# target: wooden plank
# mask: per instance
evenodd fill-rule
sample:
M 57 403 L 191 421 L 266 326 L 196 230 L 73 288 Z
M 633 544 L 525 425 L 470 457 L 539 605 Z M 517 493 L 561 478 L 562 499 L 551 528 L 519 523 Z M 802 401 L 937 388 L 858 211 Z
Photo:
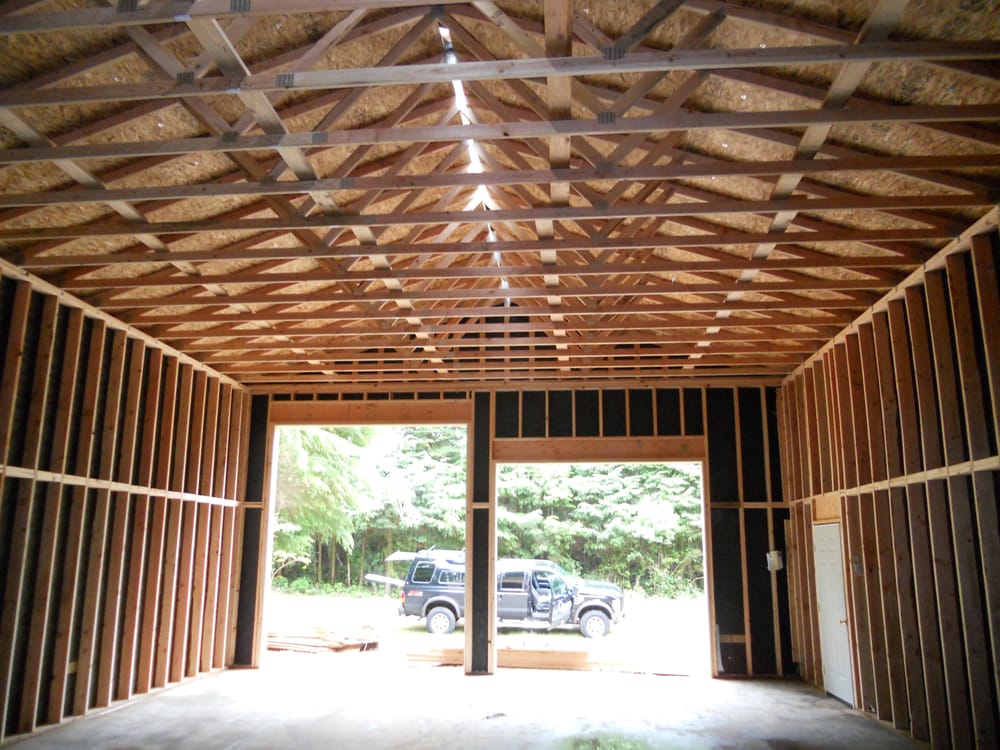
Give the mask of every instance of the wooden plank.
M 152 499 L 152 512 L 149 527 L 149 549 L 143 605 L 142 626 L 140 632 L 139 654 L 135 691 L 139 693 L 146 693 L 153 687 L 156 676 L 157 644 L 163 615 L 159 604 L 162 597 L 164 557 L 166 534 L 167 498 L 153 494 Z M 157 447 L 155 487 L 164 490 L 168 488 L 173 451 L 173 437 L 178 388 L 179 363 L 175 357 L 167 357 L 163 377 L 163 396 L 158 406 L 160 412 Z
M 146 577 L 147 563 L 146 556 L 152 545 L 148 532 L 150 516 L 151 499 L 148 491 L 135 495 L 129 559 L 127 589 L 125 595 L 120 658 L 115 699 L 126 700 L 132 696 L 138 671 L 139 631 L 143 609 L 143 589 Z M 163 366 L 163 351 L 149 348 L 149 363 L 145 373 L 145 397 L 142 428 L 142 436 L 137 483 L 148 488 L 152 487 L 159 426 L 159 395 Z
M 200 671 L 209 672 L 214 664 L 216 626 L 222 615 L 219 610 L 219 598 L 223 583 L 220 579 L 222 568 L 222 551 L 225 513 L 221 507 L 213 507 L 211 513 L 204 613 L 202 631 Z M 228 446 L 232 390 L 228 385 L 222 385 L 218 392 L 215 419 L 209 420 L 215 430 L 212 442 L 215 446 L 212 485 L 213 492 L 221 496 L 225 493 L 226 466 L 228 461 Z
M 203 629 L 204 620 L 212 613 L 206 614 L 206 604 L 211 583 L 208 579 L 213 507 L 202 502 L 198 507 L 195 538 L 196 543 L 192 583 L 192 605 L 189 644 L 185 672 L 186 676 L 193 676 L 201 669 L 204 634 Z M 218 425 L 219 383 L 217 379 L 209 379 L 206 383 L 206 395 L 202 428 L 204 435 L 201 452 L 197 491 L 201 494 L 212 494 L 215 470 L 216 430 Z
M 963 256 L 953 255 L 947 258 L 946 264 L 955 342 L 964 407 L 965 426 L 967 430 L 970 459 L 980 459 L 989 456 L 990 452 L 986 410 L 982 388 L 982 378 L 975 350 L 975 338 L 968 277 Z M 1000 595 L 1000 524 L 998 520 L 996 487 L 989 472 L 978 471 L 973 474 L 975 505 L 975 521 L 978 532 L 981 571 L 993 658 L 994 705 L 1000 698 Z M 994 324 L 990 317 L 981 320 L 981 329 Z M 994 404 L 994 419 L 998 407 Z
M 823 685 L 822 655 L 819 640 L 818 609 L 815 582 L 815 574 L 813 534 L 813 521 L 811 504 L 807 502 L 803 505 L 804 513 L 804 539 L 803 548 L 805 564 L 804 568 L 806 575 L 804 576 L 805 592 L 803 599 L 805 606 L 806 657 L 811 666 L 812 676 L 810 680 L 819 686 Z
M 536 185 L 554 182 L 583 183 L 606 179 L 662 181 L 712 177 L 740 176 L 759 177 L 794 172 L 804 175 L 846 171 L 855 172 L 893 170 L 923 171 L 1000 166 L 1000 154 L 949 154 L 945 155 L 901 156 L 886 157 L 869 155 L 817 160 L 809 159 L 765 160 L 749 162 L 721 162 L 710 160 L 682 164 L 619 166 L 611 170 L 584 167 L 541 169 L 517 169 L 487 173 L 438 172 L 427 174 L 370 174 L 309 180 L 291 180 L 276 182 L 250 180 L 230 183 L 212 183 L 212 196 L 296 196 L 325 191 L 410 189 L 421 190 L 455 187 Z M 0 196 L 0 208 L 129 201 L 135 202 L 201 198 L 206 194 L 205 186 L 178 184 L 152 187 L 87 189 L 10 193 Z M 79 285 L 97 285 L 97 280 L 79 280 Z M 847 265 L 859 259 L 843 258 Z M 286 281 L 282 273 L 275 273 L 279 280 Z M 140 285 L 142 280 L 132 279 L 132 285 Z M 121 283 L 129 283 L 128 277 L 120 277 Z M 225 283 L 238 283 L 238 277 Z
M 97 489 L 87 554 L 87 571 L 80 625 L 76 675 L 73 700 L 73 714 L 82 715 L 91 707 L 91 687 L 101 659 L 111 657 L 100 653 L 98 644 L 100 607 L 103 598 L 108 551 L 107 546 L 110 515 L 111 494 L 109 489 Z M 101 479 L 111 479 L 115 452 L 117 445 L 127 339 L 124 331 L 115 331 L 112 336 L 110 363 L 104 385 L 106 397 L 102 430 L 99 475 Z
M 1000 308 L 1000 292 L 997 269 L 995 263 L 993 246 L 998 240 L 998 234 L 995 229 L 992 233 L 974 236 L 970 243 L 975 288 L 978 307 L 977 311 L 980 319 L 986 368 L 986 375 L 993 407 L 992 414 L 992 430 L 994 435 L 1000 437 L 1000 327 L 992 324 L 995 314 Z
M 12 311 L 10 319 L 8 340 L 0 383 L 0 460 L 6 465 L 12 438 L 14 403 L 21 374 L 21 368 L 32 290 L 30 285 L 21 283 L 16 286 Z M 0 473 L 0 483 L 4 475 Z
M 194 562 L 197 533 L 198 503 L 184 503 L 182 531 L 179 547 L 177 589 L 175 609 L 173 644 L 170 669 L 171 681 L 180 681 L 185 675 L 194 606 Z M 178 445 L 177 449 L 187 453 L 183 481 L 183 488 L 189 492 L 197 492 L 200 485 L 201 455 L 204 438 L 204 429 L 207 383 L 205 373 L 195 372 L 193 376 L 190 411 L 184 410 L 181 415 L 189 414 L 190 423 L 187 429 L 187 445 Z
M 224 514 L 222 548 L 220 562 L 220 589 L 213 659 L 213 667 L 220 668 L 232 662 L 232 652 L 234 644 L 230 634 L 235 623 L 232 613 L 238 599 L 237 566 L 238 552 L 237 511 L 227 507 Z M 250 399 L 245 393 L 233 390 L 232 395 L 226 465 L 232 469 L 227 468 L 224 496 L 230 499 L 241 499 L 239 478 L 245 470 L 246 456 L 242 448 L 248 435 L 248 428 Z
M 493 441 L 494 456 L 498 462 L 543 462 L 639 460 L 682 461 L 705 460 L 705 442 L 702 436 L 689 437 L 575 438 L 539 438 L 497 439 Z
M 804 376 L 804 392 L 805 400 L 803 417 L 804 437 L 806 442 L 807 450 L 806 455 L 805 490 L 806 496 L 813 496 L 821 493 L 821 478 L 817 407 L 816 382 L 816 367 L 805 369 Z
M 884 531 L 886 524 L 877 522 L 874 496 L 867 492 L 859 497 L 861 549 L 866 583 L 867 605 L 870 621 L 876 625 L 871 631 L 871 641 L 870 648 L 873 661 L 874 693 L 874 710 L 877 717 L 884 721 L 894 720 L 894 715 L 889 670 L 887 647 L 890 620 L 886 622 L 886 616 L 893 611 L 892 607 L 884 607 L 883 596 L 891 596 L 894 581 L 893 572 L 886 555 L 880 553 L 880 530 Z M 880 562 L 886 564 L 887 570 L 882 569 Z M 883 572 L 888 573 L 883 579 Z
M 831 492 L 838 488 L 836 479 L 839 468 L 840 449 L 838 436 L 836 390 L 833 382 L 832 352 L 824 352 L 822 362 L 816 369 L 819 416 L 820 450 L 823 477 L 822 482 L 823 492 Z
M 471 401 L 463 400 L 443 401 L 325 402 L 314 401 L 308 402 L 300 401 L 276 402 L 271 405 L 270 415 L 272 424 L 316 425 L 343 424 L 393 424 L 410 423 L 433 424 L 468 424 L 471 420 Z
M 910 728 L 909 695 L 900 608 L 899 578 L 893 533 L 894 520 L 889 493 L 881 490 L 867 496 L 872 504 L 878 573 L 875 583 L 880 584 L 879 591 L 873 592 L 881 618 L 878 636 L 884 643 L 883 655 L 888 682 L 889 704 L 886 719 L 892 722 L 895 728 L 905 730 Z
M 179 602 L 179 579 L 181 563 L 181 543 L 184 506 L 191 503 L 172 501 L 168 503 L 161 593 L 159 629 L 157 639 L 154 686 L 161 687 L 178 678 L 179 669 L 175 671 L 174 662 L 177 611 Z M 177 407 L 173 440 L 173 458 L 170 470 L 170 489 L 183 490 L 185 486 L 188 432 L 190 427 L 193 372 L 191 368 L 182 367 L 178 377 L 179 383 Z
M 906 487 L 908 521 L 913 569 L 913 579 L 929 713 L 931 740 L 934 744 L 961 739 L 968 729 L 968 694 L 958 686 L 964 684 L 964 673 L 951 657 L 954 653 L 946 646 L 942 649 L 942 629 L 950 634 L 954 628 L 950 608 L 941 609 L 935 586 L 926 492 L 924 485 L 912 484 Z M 898 405 L 903 467 L 904 472 L 917 471 L 923 468 L 913 376 L 910 342 L 906 329 L 905 305 L 901 299 L 889 302 L 887 315 L 878 313 L 874 319 L 876 335 L 882 345 L 891 345 L 892 359 L 895 369 L 895 391 Z M 887 316 L 890 331 L 886 331 L 884 325 Z M 949 723 L 949 707 L 955 720 Z M 891 341 L 884 340 L 888 332 Z M 967 746 L 959 741 L 958 747 Z
M 31 641 L 41 642 L 42 633 L 28 631 L 27 638 L 21 635 L 22 625 L 29 614 L 22 605 L 29 578 L 33 577 L 33 565 L 29 558 L 29 542 L 35 519 L 43 512 L 41 499 L 36 499 L 36 485 L 35 481 L 23 480 L 18 485 L 8 552 L 0 630 L 0 741 L 5 736 L 15 670 L 16 651 L 31 648 Z M 34 369 L 28 373 L 23 361 L 22 352 L 29 326 L 30 288 L 24 285 L 15 294 L 9 338 L 13 345 L 8 347 L 4 365 L 3 388 L 14 386 L 1 397 L 6 435 L 11 435 L 10 425 L 13 418 L 12 402 L 21 378 L 32 383 L 26 433 L 20 437 L 23 447 L 22 465 L 38 469 L 43 429 L 42 422 L 49 396 L 48 379 L 51 364 L 58 302 L 52 297 L 45 298 L 39 330 L 33 334 L 39 338 Z M 0 438 L 0 464 L 7 465 L 10 437 Z M 4 491 L 4 477 L 0 473 L 0 497 Z M 37 665 L 26 663 L 26 670 L 39 669 Z M 8 366 L 13 377 L 8 381 Z
M 800 584 L 799 579 L 801 574 L 799 544 L 800 531 L 799 516 L 800 504 L 794 504 L 791 509 L 790 517 L 785 522 L 786 556 L 788 579 L 790 622 L 792 661 L 795 662 L 800 672 L 804 670 L 802 655 L 803 654 L 800 596 Z
M 847 336 L 845 340 L 846 358 L 844 374 L 850 397 L 848 408 L 850 423 L 849 429 L 853 436 L 851 450 L 853 474 L 849 465 L 848 487 L 854 487 L 869 483 L 872 478 L 872 462 L 869 447 L 869 420 L 868 401 L 861 356 L 861 346 L 858 334 Z
M 50 482 L 46 486 L 38 556 L 36 563 L 36 576 L 29 628 L 32 636 L 29 640 L 25 660 L 26 665 L 30 665 L 25 671 L 18 729 L 22 733 L 32 732 L 37 727 L 43 687 L 43 668 L 42 657 L 52 639 L 48 629 L 50 618 L 53 614 L 54 582 L 57 554 L 58 531 L 63 516 L 62 499 L 63 486 Z M 52 430 L 52 450 L 49 467 L 60 474 L 66 470 L 69 453 L 70 425 L 75 396 L 75 383 L 82 339 L 83 314 L 78 309 L 68 312 L 57 401 Z
M 127 493 L 113 493 L 114 509 L 104 596 L 104 611 L 101 623 L 101 661 L 98 668 L 95 708 L 110 705 L 116 690 L 114 681 L 119 672 L 118 658 L 121 650 L 120 633 L 125 577 L 126 547 L 131 533 L 127 526 L 133 497 Z M 119 482 L 131 483 L 139 428 L 139 410 L 142 391 L 145 361 L 145 348 L 140 342 L 132 342 L 126 383 L 127 387 L 116 477 Z
M 747 675 L 751 676 L 755 675 L 753 661 L 752 640 L 747 561 L 746 521 L 742 453 L 742 441 L 743 437 L 740 428 L 740 409 L 737 389 L 730 389 L 730 396 L 734 408 L 733 423 L 729 428 L 733 430 L 735 437 L 736 468 L 737 474 L 736 481 L 739 509 L 738 513 L 739 523 L 739 544 L 741 591 L 743 607 L 743 619 L 744 647 Z
M 849 380 L 846 370 L 846 347 L 841 344 L 831 349 L 826 358 L 829 388 L 833 406 L 831 417 L 831 425 L 835 429 L 832 489 L 843 490 L 856 485 L 856 472 L 853 433 L 850 414 Z M 848 474 L 852 475 L 852 481 L 848 482 Z
M 869 585 L 863 553 L 861 509 L 861 496 L 853 495 L 844 498 L 843 521 L 846 530 L 848 559 L 851 582 L 850 606 L 852 635 L 856 656 L 854 660 L 856 681 L 856 706 L 865 712 L 874 713 L 877 700 L 876 695 L 872 646 L 872 629 L 868 605 Z
M 63 545 L 65 549 L 56 633 L 53 649 L 52 675 L 46 715 L 48 723 L 59 723 L 65 716 L 65 703 L 70 671 L 72 637 L 79 624 L 76 620 L 76 604 L 81 595 L 77 588 L 82 560 L 85 509 L 88 503 L 87 489 L 75 485 L 69 492 L 69 515 Z M 72 473 L 83 476 L 88 474 L 97 431 L 96 410 L 98 391 L 101 384 L 101 369 L 104 353 L 106 327 L 102 321 L 94 321 L 91 328 L 87 353 L 87 372 L 80 400 L 82 404 L 78 430 L 77 451 Z
M 621 60 L 609 60 L 597 55 L 554 58 L 521 58 L 510 60 L 461 62 L 451 65 L 411 63 L 404 74 L 395 66 L 304 71 L 292 73 L 210 77 L 179 85 L 172 78 L 143 86 L 139 83 L 41 88 L 14 88 L 0 97 L 0 107 L 15 108 L 112 101 L 123 102 L 218 96 L 238 88 L 242 93 L 299 92 L 388 85 L 449 84 L 455 81 L 481 81 L 570 76 L 767 67 L 781 65 L 949 59 L 959 60 L 996 59 L 995 47 L 985 42 L 956 42 L 887 42 L 863 45 L 814 45 L 741 50 L 711 48 L 629 54 Z M 483 123 L 466 125 L 469 139 L 480 140 L 538 138 L 555 134 L 572 136 L 625 133 L 647 130 L 677 130 L 708 128 L 752 129 L 871 122 L 877 120 L 915 122 L 987 121 L 995 118 L 994 107 L 983 105 L 869 107 L 864 105 L 847 109 L 808 109 L 779 112 L 720 112 L 697 118 L 674 111 L 658 117 L 617 118 L 609 123 L 549 120 L 545 130 L 536 122 L 505 122 L 489 128 Z M 459 126 L 438 125 L 421 128 L 398 128 L 405 132 L 418 131 L 411 139 L 391 128 L 370 128 L 351 139 L 342 131 L 330 131 L 325 142 L 284 137 L 270 148 L 299 148 L 321 143 L 333 145 L 372 145 L 378 143 L 457 141 Z M 161 148 L 127 149 L 122 156 L 159 155 L 184 150 L 179 141 L 166 141 Z M 103 152 L 96 149 L 66 153 L 68 159 L 99 158 Z M 248 150 L 245 136 L 234 139 L 233 151 Z M 225 150 L 220 143 L 212 143 L 211 150 Z
M 772 463 L 771 436 L 769 427 L 767 393 L 765 388 L 760 388 L 760 409 L 762 425 L 765 490 L 768 507 L 767 512 L 768 551 L 777 550 L 774 506 L 776 489 L 772 485 Z M 779 579 L 777 570 L 770 570 L 770 579 L 772 619 L 774 634 L 774 648 L 777 675 L 784 676 L 785 668 L 782 644 L 782 630 L 785 625 L 779 606 Z M 780 412 L 780 404 L 775 404 Z
M 177 547 L 177 566 L 172 645 L 170 652 L 169 681 L 174 682 L 182 680 L 187 672 L 185 663 L 188 651 L 191 620 L 194 559 L 197 516 L 199 504 L 194 502 L 184 502 L 179 504 L 182 510 L 180 534 Z
M 192 580 L 191 610 L 187 659 L 185 666 L 185 676 L 195 676 L 199 670 L 201 661 L 202 632 L 206 596 L 209 546 L 213 507 L 206 503 L 198 503 L 196 510 L 194 541 L 194 552 Z

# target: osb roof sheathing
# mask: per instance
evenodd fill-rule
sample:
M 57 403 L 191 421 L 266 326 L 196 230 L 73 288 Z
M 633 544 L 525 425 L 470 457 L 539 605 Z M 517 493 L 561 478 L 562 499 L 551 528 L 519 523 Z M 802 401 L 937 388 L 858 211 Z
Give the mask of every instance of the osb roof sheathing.
M 26 270 L 260 391 L 495 388 L 518 384 L 576 386 L 664 381 L 708 383 L 775 382 L 996 204 L 1000 179 L 1000 17 L 990 3 L 935 0 L 703 0 L 659 4 L 653 0 L 497 0 L 432 6 L 374 0 L 254 1 L 248 13 L 229 8 L 207 17 L 195 1 L 186 20 L 157 0 L 135 4 L 144 22 L 133 24 L 128 7 L 61 0 L 13 3 L 0 26 L 0 271 Z M 496 367 L 497 325 L 514 321 L 534 349 L 518 350 L 518 371 Z M 595 347 L 640 345 L 643 361 L 595 367 Z M 459 344 L 473 368 L 444 373 L 440 353 Z M 679 64 L 714 51 L 728 52 L 695 70 Z M 417 355 L 403 367 L 388 358 L 396 349 Z M 552 345 L 562 345 L 558 370 L 551 367 Z

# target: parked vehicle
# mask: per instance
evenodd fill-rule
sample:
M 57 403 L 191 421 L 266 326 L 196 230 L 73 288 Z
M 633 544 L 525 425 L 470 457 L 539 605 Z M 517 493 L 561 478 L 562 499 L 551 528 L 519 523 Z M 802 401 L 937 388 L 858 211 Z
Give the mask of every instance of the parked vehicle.
M 501 559 L 497 563 L 497 616 L 499 625 L 545 624 L 550 629 L 566 623 L 578 624 L 581 633 L 588 637 L 602 637 L 620 620 L 623 610 L 623 592 L 619 587 L 603 582 L 581 579 L 568 573 L 551 561 L 539 560 Z M 425 618 L 430 633 L 451 633 L 458 620 L 464 617 L 465 595 L 465 560 L 462 551 L 433 550 L 417 553 L 402 584 L 400 615 Z

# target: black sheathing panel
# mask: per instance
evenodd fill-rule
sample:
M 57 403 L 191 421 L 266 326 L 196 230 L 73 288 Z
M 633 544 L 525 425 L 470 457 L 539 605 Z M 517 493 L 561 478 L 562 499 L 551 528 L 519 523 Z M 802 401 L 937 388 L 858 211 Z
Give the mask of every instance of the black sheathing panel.
M 105 327 L 103 348 L 100 369 L 94 420 L 94 437 L 89 472 L 90 477 L 100 477 L 101 456 L 103 448 L 105 414 L 108 407 L 108 381 L 111 368 L 112 342 L 113 332 Z
M 519 393 L 515 391 L 502 391 L 496 393 L 495 438 L 511 438 L 518 437 L 519 427 Z
M 522 436 L 528 438 L 546 437 L 546 394 L 542 391 L 527 391 L 522 394 Z
M 767 502 L 764 430 L 760 388 L 738 388 L 741 466 L 743 481 L 743 497 L 746 502 Z
M 471 672 L 476 673 L 488 673 L 489 634 L 491 629 L 488 608 L 488 595 L 493 584 L 489 575 L 489 543 L 491 519 L 489 508 L 475 508 L 472 512 L 473 549 L 472 568 L 472 612 L 465 615 L 471 619 L 472 639 Z
M 6 463 L 13 466 L 22 466 L 24 461 L 24 437 L 26 433 L 33 388 L 36 375 L 35 370 L 37 360 L 39 338 L 43 305 L 43 298 L 40 294 L 32 292 L 29 297 L 28 313 L 26 317 L 26 326 L 20 361 L 18 369 L 19 374 L 11 416 L 11 430 Z
M 657 436 L 680 436 L 682 432 L 681 411 L 681 390 L 673 388 L 656 390 L 656 400 Z M 699 395 L 699 411 L 700 409 L 700 393 Z
M 783 498 L 778 427 L 777 398 L 777 389 L 769 386 L 765 391 L 765 403 L 768 441 L 771 501 L 776 502 L 782 502 Z
M 165 357 L 161 359 L 160 374 L 160 383 L 158 391 L 155 398 L 157 402 L 151 407 L 157 409 L 160 416 L 157 421 L 157 434 L 162 435 L 169 426 L 165 427 L 163 424 L 163 405 L 167 397 L 167 367 L 168 359 Z M 160 466 L 160 450 L 156 449 L 153 453 L 152 471 L 151 476 L 155 478 L 159 476 Z
M 627 435 L 626 399 L 624 390 L 605 390 L 601 392 L 602 402 L 602 435 L 607 436 L 623 436 Z
M 474 401 L 474 411 L 472 435 L 473 444 L 472 453 L 472 472 L 473 500 L 479 502 L 489 501 L 490 495 L 490 397 L 490 393 L 476 393 Z
M 145 436 L 145 417 L 148 408 L 154 408 L 148 404 L 148 390 L 147 385 L 151 377 L 151 367 L 152 349 L 146 347 L 143 353 L 143 360 L 142 379 L 137 386 L 139 390 L 137 404 L 138 414 L 136 422 L 136 432 L 133 457 L 132 472 L 130 479 L 131 483 L 138 483 L 141 469 L 143 443 Z M 130 524 L 127 528 L 131 528 Z
M 748 669 L 745 646 L 741 643 L 722 643 L 720 646 L 720 656 L 722 664 L 722 671 L 725 674 L 738 675 L 744 675 L 748 673 Z
M 684 410 L 684 434 L 691 436 L 704 434 L 704 430 L 702 400 L 702 395 L 700 389 L 689 388 L 684 390 L 683 394 Z
M 740 511 L 735 509 L 713 509 L 711 513 L 712 537 L 712 558 L 715 587 L 716 622 L 722 635 L 736 635 L 744 633 L 740 542 L 739 517 Z
M 549 417 L 549 437 L 567 437 L 573 435 L 573 394 L 569 391 L 552 391 L 548 393 Z
M 261 583 L 258 579 L 259 553 L 263 521 L 261 508 L 246 508 L 244 512 L 241 569 L 235 641 L 234 663 L 238 665 L 252 665 L 254 640 L 258 635 L 255 631 L 256 592 Z M 268 397 L 264 395 L 252 396 L 249 432 L 249 442 L 246 485 L 246 499 L 250 502 L 261 502 L 264 497 L 264 479 L 267 445 Z
M 654 435 L 653 412 L 653 392 L 648 389 L 633 389 L 628 392 L 629 434 L 637 437 Z
M 982 328 L 983 322 L 978 313 L 979 306 L 978 293 L 975 282 L 971 253 L 963 253 L 961 256 L 968 279 L 969 299 L 968 303 L 972 311 L 971 317 L 973 330 L 972 340 L 974 344 L 978 370 L 980 374 L 979 383 L 984 412 L 987 415 L 995 414 L 1000 405 L 992 404 L 992 399 L 986 354 L 984 346 L 985 342 Z M 996 420 L 987 418 L 985 422 L 989 448 L 988 455 L 996 455 L 997 447 Z M 992 320 L 988 322 L 995 325 L 996 321 Z
M 753 658 L 753 669 L 755 674 L 776 674 L 777 668 L 774 634 L 774 622 L 771 592 L 771 573 L 767 570 L 766 557 L 769 547 L 767 516 L 769 511 L 765 509 L 750 509 L 745 511 L 747 557 L 747 567 L 748 597 L 750 613 L 751 650 Z
M 575 409 L 576 437 L 595 437 L 599 435 L 600 423 L 600 410 L 599 391 L 575 391 Z
M 793 665 L 790 623 L 791 618 L 789 601 L 786 545 L 784 523 L 791 517 L 788 508 L 773 509 L 773 524 L 775 544 L 775 549 L 781 551 L 784 565 L 776 574 L 778 609 L 778 617 L 781 624 L 780 641 L 783 670 L 786 675 L 792 673 L 791 665 Z
M 87 371 L 89 366 L 94 321 L 88 317 L 83 318 L 81 330 L 80 353 L 75 373 L 73 404 L 69 428 L 70 437 L 67 451 L 65 471 L 69 473 L 77 473 L 77 466 L 78 454 L 81 432 L 82 414 Z
M 3 491 L 0 495 L 0 568 L 6 573 L 9 567 L 9 560 L 14 524 L 14 514 L 16 506 L 17 494 L 19 487 L 19 480 L 8 476 L 0 487 Z M 6 595 L 7 575 L 0 575 L 0 594 Z
M 707 389 L 707 418 L 709 426 L 708 439 L 710 494 L 711 502 L 739 502 L 736 453 L 735 424 L 735 415 L 732 389 Z
M 60 384 L 63 371 L 66 365 L 64 361 L 65 355 L 68 320 L 68 308 L 60 304 L 56 315 L 51 364 L 48 375 L 48 396 L 43 417 L 38 467 L 43 469 L 50 468 L 54 437 L 54 426 L 58 405 Z
M 6 352 L 9 338 L 10 328 L 10 322 L 16 285 L 14 281 L 6 276 L 0 275 L 0 352 Z M 2 376 L 3 360 L 4 359 L 0 358 L 0 376 Z
M 251 666 L 253 658 L 254 627 L 257 580 L 257 566 L 259 561 L 258 548 L 261 532 L 262 511 L 258 508 L 246 508 L 243 515 L 243 538 L 240 577 L 240 588 L 238 604 L 234 654 L 234 665 Z

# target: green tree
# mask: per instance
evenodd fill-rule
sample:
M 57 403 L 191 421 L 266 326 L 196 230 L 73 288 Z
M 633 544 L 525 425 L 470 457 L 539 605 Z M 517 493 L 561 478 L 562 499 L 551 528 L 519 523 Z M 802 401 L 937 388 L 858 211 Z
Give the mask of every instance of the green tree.
M 278 470 L 275 514 L 282 533 L 275 536 L 275 549 L 280 553 L 296 554 L 301 549 L 303 536 L 311 540 L 315 548 L 314 571 L 317 582 L 323 579 L 323 550 L 326 545 L 331 581 L 335 580 L 337 546 L 342 547 L 348 554 L 354 546 L 354 534 L 363 499 L 367 494 L 365 478 L 359 470 L 361 455 L 360 448 L 370 439 L 366 430 L 322 427 L 294 427 L 278 429 Z

